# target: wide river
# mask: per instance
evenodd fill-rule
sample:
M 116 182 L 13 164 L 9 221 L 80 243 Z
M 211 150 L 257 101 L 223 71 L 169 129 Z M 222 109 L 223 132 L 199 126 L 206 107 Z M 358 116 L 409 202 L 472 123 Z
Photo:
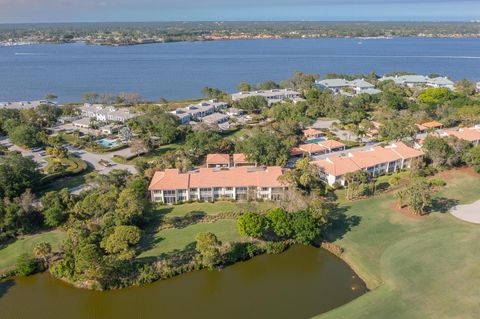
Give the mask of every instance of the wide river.
M 262 255 L 246 262 L 238 263 L 221 271 L 200 271 L 187 274 L 141 287 L 105 292 L 89 291 L 74 288 L 45 274 L 22 278 L 0 284 L 0 319 L 50 319 L 54 318 L 87 319 L 177 318 L 231 318 L 306 318 L 325 312 L 348 302 L 366 292 L 366 288 L 364 284 L 343 261 L 324 250 L 311 247 L 296 246 L 279 255 Z
M 18 47 L 0 47 L 0 101 L 11 101 L 43 98 L 48 91 L 59 95 L 61 101 L 78 101 L 85 92 L 94 91 L 101 93 L 136 92 L 146 99 L 155 100 L 161 97 L 176 99 L 199 97 L 201 89 L 206 86 L 216 87 L 232 92 L 240 81 L 259 82 L 270 79 L 277 81 L 287 78 L 295 70 L 324 75 L 329 72 L 344 73 L 364 73 L 375 71 L 379 74 L 395 71 L 408 71 L 424 74 L 437 73 L 449 76 L 456 80 L 461 79 L 480 80 L 480 39 L 470 39 L 394 38 L 369 40 L 348 39 L 260 40 L 201 42 L 188 42 L 116 47 L 89 46 L 80 43 L 63 45 L 37 45 Z

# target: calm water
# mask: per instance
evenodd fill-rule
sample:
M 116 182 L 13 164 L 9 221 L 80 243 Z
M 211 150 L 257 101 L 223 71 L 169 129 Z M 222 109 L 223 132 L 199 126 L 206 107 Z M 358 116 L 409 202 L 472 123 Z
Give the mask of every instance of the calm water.
M 280 255 L 263 255 L 247 262 L 239 263 L 220 271 L 199 271 L 138 288 L 131 288 L 117 291 L 99 292 L 76 289 L 51 278 L 47 273 L 0 284 L 0 319 L 21 319 L 34 318 L 38 319 L 67 318 L 71 319 L 128 318 L 254 318 L 307 318 L 342 305 L 364 293 L 366 289 L 363 283 L 344 262 L 322 249 L 297 246 Z
M 172 43 L 121 47 L 110 47 L 88 46 L 81 44 L 55 45 L 39 45 L 23 47 L 0 47 L 0 101 L 34 99 L 42 98 L 48 92 L 53 92 L 60 96 L 62 101 L 79 100 L 84 92 L 95 91 L 100 93 L 137 92 L 147 99 L 155 100 L 161 97 L 172 99 L 199 97 L 201 88 L 205 86 L 217 87 L 232 92 L 240 81 L 258 82 L 270 79 L 278 81 L 286 78 L 295 70 L 324 74 L 328 72 L 345 73 L 363 73 L 374 71 L 380 74 L 393 71 L 408 71 L 425 74 L 434 73 L 444 74 L 457 79 L 466 78 L 480 81 L 480 39 L 441 39 L 399 38 L 390 40 L 329 39 L 295 40 L 264 40 Z

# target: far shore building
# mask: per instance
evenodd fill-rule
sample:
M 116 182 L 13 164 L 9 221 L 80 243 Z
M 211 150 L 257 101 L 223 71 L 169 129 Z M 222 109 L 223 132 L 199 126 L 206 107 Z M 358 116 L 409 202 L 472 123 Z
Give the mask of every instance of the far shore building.
M 24 109 L 33 109 L 41 105 L 58 105 L 55 103 L 50 101 L 44 100 L 37 100 L 33 101 L 29 101 L 9 102 L 0 102 L 0 109 L 15 109 L 19 110 Z
M 348 90 L 353 90 L 354 94 L 370 94 L 372 95 L 381 93 L 382 91 L 375 88 L 376 86 L 362 79 L 349 80 L 337 78 L 338 79 L 334 79 L 316 80 L 315 85 L 321 89 L 330 90 L 336 93 L 347 95 L 353 95 L 349 94 Z
M 283 173 L 283 168 L 275 166 L 273 167 L 239 167 L 223 169 L 213 168 L 201 168 L 197 171 L 182 173 L 177 169 L 169 169 L 162 171 L 157 171 L 154 175 L 148 188 L 152 202 L 170 204 L 174 204 L 178 202 L 195 200 L 205 202 L 211 202 L 217 200 L 227 199 L 234 200 L 253 200 L 257 199 L 274 201 L 283 199 L 287 186 L 279 180 Z
M 126 108 L 116 108 L 112 106 L 105 106 L 101 104 L 92 104 L 86 103 L 79 109 L 82 116 L 90 118 L 94 118 L 98 121 L 107 123 L 114 122 L 119 122 L 124 123 L 131 119 L 132 119 L 142 114 L 138 113 L 135 113 Z
M 454 136 L 460 139 L 470 142 L 475 146 L 476 146 L 480 145 L 480 125 L 476 125 L 476 126 L 468 128 L 461 128 L 457 130 L 446 130 L 438 135 L 442 137 Z
M 219 102 L 216 100 L 211 100 L 207 101 L 204 101 L 171 111 L 170 113 L 178 117 L 180 124 L 187 124 L 191 121 L 195 121 L 200 122 L 205 117 L 212 114 L 216 111 L 220 111 L 226 109 L 228 106 L 228 104 L 223 102 Z
M 352 152 L 345 156 L 333 156 L 320 160 L 310 162 L 319 168 L 319 173 L 322 180 L 331 186 L 338 185 L 346 186 L 345 174 L 352 173 L 357 171 L 364 170 L 374 176 L 382 175 L 388 173 L 392 173 L 404 169 L 410 168 L 414 162 L 422 160 L 424 153 L 420 150 L 415 149 L 408 146 L 402 142 L 397 142 L 384 147 L 373 147 L 365 151 Z
M 273 89 L 271 90 L 261 90 L 245 92 L 240 92 L 232 94 L 231 97 L 233 101 L 237 101 L 248 97 L 259 96 L 264 97 L 267 101 L 269 105 L 287 100 L 294 100 L 302 97 L 300 93 L 296 91 L 289 89 Z
M 431 78 L 427 76 L 421 75 L 403 75 L 401 76 L 398 75 L 394 76 L 385 76 L 379 79 L 379 81 L 383 81 L 390 80 L 394 82 L 395 84 L 404 86 L 413 87 L 420 87 L 425 86 L 437 88 L 447 88 L 453 91 L 454 87 L 454 82 L 446 77 L 439 77 Z

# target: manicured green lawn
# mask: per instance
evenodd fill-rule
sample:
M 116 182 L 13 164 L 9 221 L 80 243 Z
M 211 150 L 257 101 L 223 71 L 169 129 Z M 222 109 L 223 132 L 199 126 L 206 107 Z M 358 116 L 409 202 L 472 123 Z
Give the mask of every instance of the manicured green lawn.
M 214 203 L 191 203 L 179 205 L 169 206 L 159 206 L 158 213 L 163 214 L 167 217 L 180 217 L 192 212 L 202 212 L 208 215 L 215 215 L 226 212 L 237 212 L 260 211 L 267 210 L 273 207 L 273 204 L 269 202 L 244 202 L 246 203 L 239 202 L 219 201 Z
M 164 253 L 172 252 L 176 250 L 182 250 L 188 245 L 195 242 L 196 235 L 201 232 L 212 232 L 222 241 L 235 241 L 240 240 L 240 236 L 238 233 L 235 220 L 220 220 L 213 223 L 201 223 L 178 229 L 174 228 L 160 231 L 161 232 L 156 233 L 153 239 L 154 244 L 152 248 L 142 253 L 139 257 L 150 257 L 159 256 Z
M 63 232 L 55 230 L 56 231 L 45 232 L 33 235 L 26 236 L 22 238 L 17 240 L 11 244 L 4 247 L 0 248 L 0 272 L 14 267 L 17 259 L 20 255 L 24 253 L 28 253 L 32 254 L 33 248 L 37 243 L 44 241 L 48 242 L 52 245 L 52 249 L 55 250 L 59 247 L 62 241 L 66 238 L 66 234 Z
M 480 294 L 480 277 L 478 268 L 480 264 L 480 226 L 461 221 L 446 213 L 434 213 L 422 219 L 417 219 L 403 215 L 389 208 L 393 201 L 393 194 L 388 194 L 373 199 L 341 204 L 346 210 L 347 219 L 356 220 L 358 225 L 353 224 L 350 231 L 344 232 L 337 230 L 337 234 L 330 234 L 336 238 L 336 243 L 345 248 L 344 258 L 367 283 L 372 291 L 345 305 L 318 317 L 323 318 L 478 318 Z M 448 184 L 438 195 L 457 200 L 461 203 L 472 202 L 480 198 L 480 177 L 456 171 L 452 178 L 445 178 Z

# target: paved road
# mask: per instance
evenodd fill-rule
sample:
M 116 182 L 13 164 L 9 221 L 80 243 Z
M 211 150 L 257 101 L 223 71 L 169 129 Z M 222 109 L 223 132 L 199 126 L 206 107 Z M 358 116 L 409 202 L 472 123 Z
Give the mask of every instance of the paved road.
M 83 150 L 76 150 L 70 149 L 70 151 L 78 156 L 82 159 L 87 162 L 87 164 L 102 174 L 106 174 L 114 169 L 127 170 L 133 174 L 137 173 L 135 166 L 131 165 L 123 164 L 119 164 L 112 162 L 111 158 L 116 155 L 123 156 L 123 157 L 132 155 L 131 154 L 130 148 L 124 149 L 108 153 L 99 154 L 93 153 Z M 21 152 L 23 156 L 32 158 L 38 164 L 40 168 L 44 168 L 47 164 L 46 157 L 39 156 L 41 152 L 32 152 L 28 149 L 24 149 L 15 145 L 11 144 L 8 138 L 4 138 L 0 140 L 0 144 L 7 145 L 9 150 L 13 151 L 17 151 Z M 112 164 L 109 168 L 104 166 L 99 163 L 102 159 Z
M 77 156 L 78 156 L 89 164 L 89 165 L 102 174 L 106 174 L 114 169 L 127 170 L 133 174 L 138 173 L 134 165 L 122 164 L 118 164 L 111 161 L 112 157 L 116 155 L 125 157 L 131 155 L 130 148 L 125 149 L 112 152 L 100 154 L 92 153 L 84 150 L 80 150 L 76 152 Z M 101 160 L 107 161 L 113 165 L 109 167 L 106 167 L 100 164 Z

